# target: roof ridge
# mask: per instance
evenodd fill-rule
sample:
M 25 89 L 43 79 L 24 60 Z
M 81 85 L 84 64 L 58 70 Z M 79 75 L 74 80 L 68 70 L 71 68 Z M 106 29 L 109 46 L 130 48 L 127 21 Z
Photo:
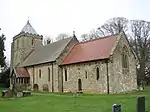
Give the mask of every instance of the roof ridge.
M 41 47 L 45 47 L 58 42 L 65 40 L 70 38 L 70 40 L 74 37 L 67 37 L 67 38 L 56 41 L 46 45 L 45 45 Z
M 71 45 L 71 49 L 69 49 L 67 54 L 63 59 L 64 60 L 66 56 L 68 55 L 71 50 L 76 44 L 75 43 L 72 47 Z M 64 48 L 65 49 L 74 37 L 69 37 L 71 38 L 68 42 Z M 62 51 L 58 57 L 62 54 L 63 51 Z
M 94 39 L 83 42 L 76 43 L 78 44 L 82 44 L 94 41 L 98 40 L 105 39 L 110 37 L 120 35 L 118 34 L 111 34 L 113 35 L 109 35 L 102 37 L 101 37 Z
M 63 62 L 64 61 L 72 50 L 72 49 L 79 43 L 75 44 L 69 49 L 67 55 L 63 58 Z

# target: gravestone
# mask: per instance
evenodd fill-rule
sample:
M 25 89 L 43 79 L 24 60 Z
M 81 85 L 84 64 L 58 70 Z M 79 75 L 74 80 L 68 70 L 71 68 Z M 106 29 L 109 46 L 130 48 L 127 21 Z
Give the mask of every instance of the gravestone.
M 23 91 L 23 97 L 30 96 L 31 95 L 31 91 Z
M 137 97 L 137 103 L 136 107 L 137 111 L 135 112 L 145 112 L 145 97 L 143 96 L 141 97 Z
M 121 112 L 121 105 L 117 104 L 113 104 L 112 107 L 112 112 Z
M 23 97 L 23 93 L 21 92 L 17 92 L 17 97 L 20 97 L 18 98 Z
M 4 98 L 6 95 L 8 91 L 9 90 L 2 90 L 2 97 Z

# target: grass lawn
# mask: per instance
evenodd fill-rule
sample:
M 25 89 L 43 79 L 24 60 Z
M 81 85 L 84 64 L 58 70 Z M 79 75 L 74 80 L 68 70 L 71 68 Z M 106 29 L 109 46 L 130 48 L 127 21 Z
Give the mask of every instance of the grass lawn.
M 111 112 L 112 103 L 113 104 L 118 103 L 116 104 L 121 104 L 122 108 L 122 112 L 136 112 L 136 97 L 139 96 L 143 95 L 146 96 L 146 107 L 149 112 L 150 112 L 150 87 L 149 87 L 143 92 L 135 92 L 127 94 L 108 95 L 104 95 L 94 94 L 96 95 L 89 94 L 85 94 L 81 95 L 76 98 L 74 97 L 70 94 L 65 94 L 61 95 L 57 93 L 33 93 L 33 95 L 29 97 L 20 98 L 14 99 L 4 99 L 0 98 L 0 112 Z

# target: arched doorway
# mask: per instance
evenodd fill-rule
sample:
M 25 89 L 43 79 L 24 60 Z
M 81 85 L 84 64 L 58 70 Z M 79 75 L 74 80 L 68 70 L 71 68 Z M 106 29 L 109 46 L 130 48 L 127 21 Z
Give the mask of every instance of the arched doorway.
M 81 79 L 78 79 L 78 91 L 81 92 L 82 90 L 82 83 Z
M 35 90 L 33 91 L 38 91 L 39 89 L 39 88 L 38 84 L 34 84 L 33 89 Z

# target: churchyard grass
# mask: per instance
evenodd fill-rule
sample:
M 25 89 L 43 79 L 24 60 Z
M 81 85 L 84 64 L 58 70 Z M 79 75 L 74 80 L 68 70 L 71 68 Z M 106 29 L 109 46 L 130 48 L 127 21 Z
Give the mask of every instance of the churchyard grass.
M 144 91 L 142 92 L 134 92 L 126 94 L 109 95 L 89 94 L 83 94 L 76 97 L 71 94 L 48 93 L 33 93 L 32 96 L 22 98 L 10 99 L 6 99 L 0 98 L 0 112 L 111 112 L 112 103 L 113 104 L 121 104 L 122 112 L 136 112 L 136 97 L 139 96 L 146 96 L 146 109 L 150 112 L 150 87 L 146 87 L 148 88 Z

